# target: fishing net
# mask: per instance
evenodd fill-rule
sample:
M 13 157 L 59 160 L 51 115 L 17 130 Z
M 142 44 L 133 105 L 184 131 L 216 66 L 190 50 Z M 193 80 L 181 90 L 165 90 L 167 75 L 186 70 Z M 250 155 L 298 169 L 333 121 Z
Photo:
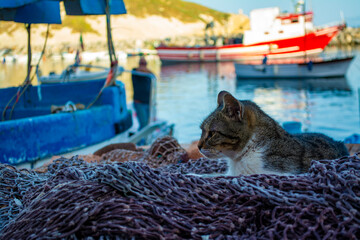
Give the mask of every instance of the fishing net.
M 334 160 L 313 161 L 308 174 L 287 176 L 267 175 L 258 175 L 231 177 L 218 176 L 214 177 L 203 177 L 196 174 L 221 173 L 226 172 L 226 163 L 222 160 L 216 161 L 203 158 L 183 162 L 182 154 L 177 155 L 167 151 L 151 148 L 135 161 L 118 162 L 114 161 L 97 163 L 84 161 L 78 156 L 71 158 L 61 158 L 48 165 L 46 172 L 24 171 L 4 164 L 0 164 L 0 195 L 1 239 L 188 239 L 356 239 L 360 237 L 360 158 L 356 155 Z M 143 159 L 155 150 L 164 154 L 154 160 L 154 167 Z M 178 160 L 169 164 L 165 164 L 166 155 L 177 156 Z
M 129 145 L 120 144 L 116 146 L 111 145 L 105 147 L 97 152 L 102 152 L 101 159 L 102 162 L 118 162 L 135 161 L 139 161 L 143 162 L 147 164 L 151 167 L 158 167 L 176 163 L 184 162 L 188 161 L 189 158 L 185 149 L 183 149 L 176 139 L 169 136 L 165 136 L 155 140 L 151 146 L 146 152 L 142 149 L 137 149 L 135 146 Z

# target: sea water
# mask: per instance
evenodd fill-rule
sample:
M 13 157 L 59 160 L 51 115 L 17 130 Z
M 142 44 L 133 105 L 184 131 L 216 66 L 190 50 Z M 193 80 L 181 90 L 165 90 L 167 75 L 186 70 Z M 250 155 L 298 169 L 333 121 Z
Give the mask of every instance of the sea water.
M 217 95 L 219 91 L 225 90 L 242 100 L 251 100 L 258 104 L 263 110 L 281 124 L 290 121 L 297 121 L 301 123 L 301 131 L 306 132 L 318 132 L 326 134 L 338 140 L 342 140 L 355 133 L 360 134 L 359 103 L 360 71 L 360 54 L 352 61 L 345 78 L 318 79 L 254 80 L 244 79 L 236 80 L 234 65 L 232 62 L 210 63 L 195 63 L 167 65 L 162 65 L 157 56 L 147 56 L 149 67 L 157 76 L 156 91 L 156 97 L 157 117 L 175 124 L 175 130 L 174 134 L 180 143 L 189 143 L 200 138 L 201 131 L 199 126 L 209 113 L 215 109 L 217 104 Z M 0 65 L 0 87 L 18 86 L 26 77 L 26 63 L 6 63 Z M 70 62 L 47 59 L 39 65 L 44 75 L 54 72 L 59 73 L 73 62 Z M 125 84 L 128 103 L 131 103 L 133 93 L 130 74 L 124 73 L 119 77 Z M 120 63 L 128 70 L 138 65 L 138 57 L 132 57 Z M 89 62 L 83 59 L 83 63 L 90 63 L 97 65 L 108 66 L 107 61 Z M 359 54 L 356 50 L 354 54 Z
M 342 78 L 312 79 L 261 80 L 236 79 L 233 63 L 197 63 L 162 66 L 157 86 L 157 106 L 159 118 L 165 119 L 175 124 L 175 137 L 182 143 L 187 143 L 199 139 L 201 132 L 199 125 L 217 105 L 217 95 L 219 91 L 225 90 L 231 93 L 238 99 L 254 101 L 268 114 L 281 124 L 290 121 L 296 121 L 301 123 L 301 131 L 306 132 L 317 132 L 326 134 L 338 140 L 343 140 L 355 133 L 360 134 L 359 102 L 360 72 L 360 56 L 356 56 L 349 68 L 346 77 Z

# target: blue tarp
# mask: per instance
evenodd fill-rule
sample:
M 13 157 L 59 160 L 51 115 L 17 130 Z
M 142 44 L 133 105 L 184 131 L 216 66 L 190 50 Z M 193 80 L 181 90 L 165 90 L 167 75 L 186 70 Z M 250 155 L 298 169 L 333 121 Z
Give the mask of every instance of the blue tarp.
M 10 4 L 4 4 L 2 1 L 0 4 L 0 20 L 11 21 L 22 23 L 40 23 L 57 24 L 61 24 L 60 8 L 59 1 L 43 0 L 22 0 L 24 1 L 17 0 L 17 6 L 15 3 L 12 7 L 6 8 L 3 7 L 10 6 Z M 25 4 L 29 1 L 30 3 Z
M 0 8 L 15 8 L 23 6 L 27 4 L 34 3 L 32 2 L 37 2 L 40 0 L 1 0 L 0 3 Z
M 8 8 L 4 9 L 0 9 L 0 20 L 5 21 L 14 21 L 16 13 L 16 9 L 9 9 L 11 8 L 7 9 Z
M 105 0 L 65 0 L 64 3 L 67 15 L 102 15 L 106 14 L 105 11 Z M 113 14 L 126 14 L 126 9 L 123 0 L 109 0 L 110 9 L 110 13 Z
M 0 20 L 24 23 L 40 23 L 59 24 L 61 23 L 60 10 L 59 4 L 61 0 L 0 0 Z M 64 1 L 65 8 L 67 15 L 102 15 L 106 14 L 105 10 L 106 0 L 63 0 Z M 110 10 L 110 14 L 126 14 L 126 9 L 123 0 L 109 0 Z

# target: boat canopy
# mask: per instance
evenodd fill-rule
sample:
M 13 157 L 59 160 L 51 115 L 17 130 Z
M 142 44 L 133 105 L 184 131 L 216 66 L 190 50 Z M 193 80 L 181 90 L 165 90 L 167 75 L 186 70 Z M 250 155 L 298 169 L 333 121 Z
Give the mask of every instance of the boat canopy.
M 0 8 L 15 8 L 23 6 L 27 4 L 34 3 L 32 2 L 37 2 L 40 0 L 2 0 L 4 1 L 0 1 Z
M 105 15 L 106 0 L 36 0 L 7 0 L 3 1 L 0 1 L 0 20 L 7 21 L 11 21 L 30 24 L 37 23 L 61 24 L 60 8 L 59 1 L 64 1 L 65 9 L 67 15 Z M 126 14 L 126 9 L 123 0 L 109 0 L 110 10 L 110 14 Z
M 30 24 L 37 23 L 61 24 L 61 20 L 60 11 L 59 1 L 41 0 L 20 0 L 12 1 L 8 0 L 9 1 L 0 1 L 0 20 L 7 21 L 12 21 L 22 23 L 26 23 Z M 9 3 L 13 2 L 13 4 Z
M 65 9 L 67 15 L 105 15 L 106 13 L 105 9 L 106 5 L 106 1 L 104 0 L 80 0 L 72 1 L 64 0 Z M 110 14 L 114 15 L 125 14 L 127 13 L 123 0 L 111 0 L 110 2 L 109 0 L 110 10 Z

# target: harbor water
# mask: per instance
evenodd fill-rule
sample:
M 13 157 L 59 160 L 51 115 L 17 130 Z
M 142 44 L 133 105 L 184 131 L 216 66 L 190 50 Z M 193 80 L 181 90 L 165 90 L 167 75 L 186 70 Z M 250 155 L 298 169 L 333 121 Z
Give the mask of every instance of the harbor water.
M 241 100 L 251 100 L 258 104 L 262 109 L 281 124 L 288 121 L 296 121 L 301 122 L 303 132 L 318 132 L 326 134 L 338 140 L 343 140 L 355 133 L 360 134 L 359 100 L 360 72 L 360 56 L 355 57 L 349 69 L 345 78 L 317 79 L 258 80 L 236 79 L 233 62 L 205 63 L 187 63 L 168 65 L 162 65 L 157 56 L 147 56 L 149 67 L 158 77 L 156 102 L 158 119 L 163 119 L 175 124 L 175 136 L 180 143 L 189 143 L 200 138 L 201 131 L 199 127 L 204 118 L 216 108 L 217 95 L 219 91 L 224 90 L 228 91 Z M 11 63 L 7 62 L 0 65 L 0 87 L 18 86 L 25 79 L 26 63 Z M 53 71 L 59 73 L 72 62 L 58 60 L 46 59 L 41 64 L 41 72 L 45 75 Z M 132 88 L 131 79 L 128 72 L 119 77 L 125 84 L 128 102 L 132 102 Z M 138 57 L 130 57 L 120 63 L 127 70 L 137 66 Z M 109 66 L 106 61 L 90 62 L 95 65 Z M 82 63 L 90 63 L 84 59 Z
M 176 124 L 176 136 L 180 142 L 190 142 L 199 138 L 201 131 L 199 127 L 203 119 L 216 108 L 218 91 L 225 90 L 242 100 L 251 100 L 258 104 L 263 110 L 281 124 L 288 121 L 296 121 L 301 122 L 303 132 L 318 132 L 326 134 L 338 140 L 343 140 L 355 133 L 360 133 L 359 105 L 360 57 L 356 57 L 353 61 L 345 78 L 318 79 L 258 80 L 236 80 L 233 63 L 221 63 L 187 64 L 162 67 L 160 79 L 158 83 L 158 116 L 168 120 Z

